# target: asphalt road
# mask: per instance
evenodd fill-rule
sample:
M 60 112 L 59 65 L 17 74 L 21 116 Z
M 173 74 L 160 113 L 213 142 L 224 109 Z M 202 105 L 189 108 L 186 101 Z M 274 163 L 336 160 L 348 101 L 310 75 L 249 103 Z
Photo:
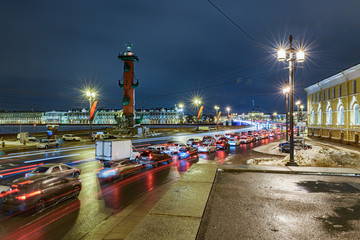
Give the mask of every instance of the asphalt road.
M 0 185 L 4 185 L 15 179 L 23 176 L 38 164 L 42 164 L 58 162 L 64 163 L 81 168 L 82 172 L 80 176 L 82 183 L 82 190 L 77 200 L 68 200 L 48 209 L 41 213 L 33 215 L 29 214 L 10 214 L 6 212 L 0 212 L 0 239 L 79 239 L 111 215 L 122 210 L 138 197 L 154 188 L 159 187 L 163 184 L 177 179 L 195 162 L 216 161 L 221 164 L 232 163 L 243 163 L 254 154 L 250 150 L 254 147 L 272 140 L 265 139 L 260 142 L 233 147 L 229 150 L 208 154 L 199 154 L 199 158 L 179 160 L 174 156 L 172 164 L 164 164 L 156 168 L 148 167 L 131 176 L 113 181 L 99 181 L 96 174 L 102 166 L 94 158 L 94 145 L 86 145 L 29 152 L 2 156 L 0 160 L 1 164 L 0 171 L 2 176 Z M 168 139 L 152 142 L 145 142 L 134 144 L 139 150 L 151 144 L 165 143 Z M 172 139 L 185 142 L 190 136 L 179 136 Z

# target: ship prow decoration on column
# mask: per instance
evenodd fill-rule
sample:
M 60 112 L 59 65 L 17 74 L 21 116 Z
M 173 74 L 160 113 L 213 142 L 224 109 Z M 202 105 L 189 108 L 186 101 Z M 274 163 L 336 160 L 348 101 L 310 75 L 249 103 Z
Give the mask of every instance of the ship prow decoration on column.
M 134 62 L 140 60 L 132 51 L 132 43 L 125 43 L 126 51 L 118 54 L 118 58 L 125 62 L 124 63 L 123 84 L 119 79 L 118 83 L 119 87 L 123 90 L 123 96 L 122 100 L 123 108 L 123 112 L 122 119 L 120 119 L 121 125 L 122 128 L 133 127 L 134 125 L 135 101 L 135 89 L 139 86 L 139 81 L 134 82 Z

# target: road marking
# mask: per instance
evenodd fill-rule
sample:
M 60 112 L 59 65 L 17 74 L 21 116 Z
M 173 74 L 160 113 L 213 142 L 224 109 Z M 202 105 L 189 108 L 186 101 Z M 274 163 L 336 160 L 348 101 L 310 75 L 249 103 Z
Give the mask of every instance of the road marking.
M 27 161 L 24 161 L 24 163 L 29 163 L 43 161 L 47 161 L 49 160 L 62 158 L 76 156 L 81 155 L 79 154 L 73 154 L 69 155 L 66 155 L 54 157 L 46 158 L 39 159 Z

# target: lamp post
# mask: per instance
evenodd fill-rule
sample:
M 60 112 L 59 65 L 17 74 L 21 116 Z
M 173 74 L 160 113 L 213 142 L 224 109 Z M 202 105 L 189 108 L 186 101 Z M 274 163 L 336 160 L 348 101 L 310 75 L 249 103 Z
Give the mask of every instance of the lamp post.
M 286 118 L 285 122 L 286 132 L 286 141 L 288 141 L 288 134 L 289 136 L 288 131 L 288 107 L 289 109 L 288 104 L 288 96 L 290 89 L 291 88 L 287 86 L 287 88 L 286 86 L 283 90 L 284 95 L 285 93 L 286 109 L 286 116 L 285 114 Z
M 88 97 L 89 101 L 90 108 L 89 109 L 89 116 L 90 132 L 90 139 L 92 139 L 92 121 L 94 120 L 90 119 L 90 114 L 91 108 L 95 99 L 96 95 L 96 92 L 91 85 L 90 85 L 89 89 L 86 92 L 86 96 Z
M 199 112 L 199 108 L 201 104 L 201 100 L 197 98 L 194 100 L 194 103 L 197 107 L 197 115 Z M 199 131 L 199 118 L 197 118 L 197 128 Z
M 301 102 L 299 98 L 297 98 L 297 102 L 296 100 L 295 104 L 297 107 L 297 127 L 298 125 L 297 132 L 297 136 L 300 136 L 299 131 L 299 110 Z
M 230 127 L 230 107 L 226 107 L 227 113 L 228 113 L 229 125 Z
M 301 122 L 303 122 L 303 112 L 304 106 L 302 103 L 300 106 L 301 111 L 300 118 Z M 301 131 L 303 134 L 303 128 L 304 126 L 301 127 Z
M 292 44 L 293 38 L 290 34 L 289 39 L 290 45 L 288 49 L 279 49 L 277 53 L 278 62 L 279 61 L 288 61 L 289 65 L 289 83 L 290 91 L 289 90 L 290 107 L 290 158 L 289 162 L 286 163 L 286 166 L 298 166 L 298 165 L 294 160 L 294 129 L 293 131 L 294 123 L 294 119 L 293 115 L 294 107 L 294 96 L 293 98 L 294 90 L 294 61 L 300 62 L 304 62 L 305 58 L 305 54 L 304 51 L 294 49 Z
M 216 119 L 216 127 L 218 130 L 218 114 L 219 106 L 215 105 L 214 108 L 216 111 L 216 117 L 215 115 Z
M 184 105 L 180 103 L 179 106 L 180 120 L 180 133 L 182 131 L 183 117 Z

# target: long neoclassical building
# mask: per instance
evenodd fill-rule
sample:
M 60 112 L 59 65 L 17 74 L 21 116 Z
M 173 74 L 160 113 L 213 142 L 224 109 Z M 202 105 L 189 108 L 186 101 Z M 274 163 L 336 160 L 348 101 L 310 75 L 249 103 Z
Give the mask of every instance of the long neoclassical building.
M 359 116 L 360 88 L 360 64 L 356 65 L 323 80 L 306 88 L 307 96 L 308 118 L 308 135 L 316 137 L 320 137 L 326 139 L 358 144 L 359 142 L 360 125 Z

